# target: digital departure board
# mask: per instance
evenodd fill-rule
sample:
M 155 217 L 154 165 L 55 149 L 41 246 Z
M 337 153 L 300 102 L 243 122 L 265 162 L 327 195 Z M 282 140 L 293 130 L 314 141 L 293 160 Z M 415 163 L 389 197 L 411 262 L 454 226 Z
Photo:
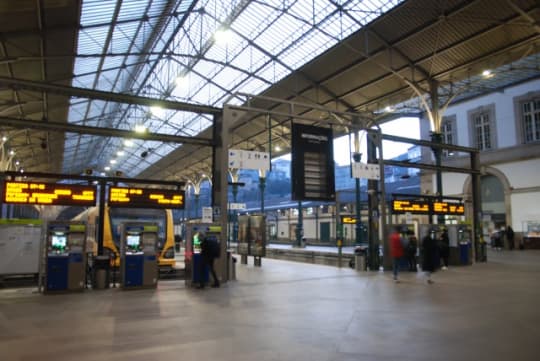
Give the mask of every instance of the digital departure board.
M 131 188 L 125 187 L 110 187 L 108 201 L 109 206 L 118 207 L 151 208 L 170 208 L 183 209 L 184 205 L 185 193 L 182 191 L 178 191 L 159 189 Z
M 430 214 L 430 202 L 426 201 L 416 200 L 393 200 L 392 205 L 392 213 L 405 213 L 426 214 Z
M 392 213 L 397 214 L 402 213 L 425 214 L 433 214 L 456 215 L 464 215 L 464 204 L 459 202 L 451 202 L 431 200 L 406 200 L 402 199 L 398 200 L 394 199 L 392 202 Z
M 341 216 L 341 223 L 344 224 L 354 224 L 358 223 L 355 221 L 357 221 L 356 217 L 346 216 Z
M 95 206 L 96 202 L 96 187 L 92 186 L 75 185 L 71 184 L 48 183 L 36 182 L 18 182 L 6 181 L 4 186 L 3 203 L 18 204 L 45 205 L 65 205 L 88 206 Z
M 462 215 L 464 215 L 464 204 L 460 203 L 456 203 L 452 202 L 452 203 L 441 201 L 435 201 L 432 203 L 433 209 L 433 213 L 436 214 Z

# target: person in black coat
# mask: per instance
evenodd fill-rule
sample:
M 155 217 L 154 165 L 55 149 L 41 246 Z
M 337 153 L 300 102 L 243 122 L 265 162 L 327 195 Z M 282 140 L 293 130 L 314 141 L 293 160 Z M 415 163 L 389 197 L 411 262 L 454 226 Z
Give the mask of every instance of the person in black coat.
M 443 270 L 447 269 L 448 267 L 450 249 L 448 231 L 444 229 L 440 237 L 440 247 L 439 245 L 440 256 L 443 262 Z
M 435 231 L 431 230 L 422 240 L 422 252 L 423 256 L 422 265 L 422 269 L 425 273 L 427 277 L 427 283 L 430 284 L 434 282 L 431 279 L 431 274 L 436 271 L 437 266 L 436 264 L 439 260 L 437 256 L 437 245 L 435 237 Z
M 201 243 L 201 260 L 200 281 L 199 288 L 204 288 L 205 286 L 203 272 L 207 266 L 208 267 L 214 281 L 212 287 L 220 287 L 220 283 L 215 270 L 214 264 L 215 258 L 219 257 L 220 246 L 219 242 L 215 237 L 203 236 Z
M 506 231 L 506 235 L 508 242 L 509 250 L 513 250 L 515 245 L 514 244 L 514 232 L 511 226 L 509 225 L 508 224 Z
M 409 271 L 415 272 L 417 271 L 417 267 L 416 256 L 418 243 L 413 231 L 409 230 L 407 233 L 409 241 L 408 242 L 406 249 L 406 256 L 408 261 L 408 265 Z

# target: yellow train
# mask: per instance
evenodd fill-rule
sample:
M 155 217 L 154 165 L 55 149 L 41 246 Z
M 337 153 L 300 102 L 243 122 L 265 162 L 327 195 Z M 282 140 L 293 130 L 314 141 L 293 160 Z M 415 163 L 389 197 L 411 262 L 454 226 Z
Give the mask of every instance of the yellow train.
M 105 206 L 104 216 L 103 245 L 105 255 L 110 255 L 114 254 L 116 267 L 120 261 L 120 234 L 121 224 L 125 222 L 152 222 L 158 224 L 158 242 L 157 247 L 159 269 L 171 269 L 175 266 L 174 247 L 174 232 L 172 212 L 170 209 L 125 208 L 113 208 Z M 91 207 L 72 219 L 87 222 L 88 236 L 87 243 L 94 254 L 97 254 L 98 220 L 99 212 L 98 207 Z

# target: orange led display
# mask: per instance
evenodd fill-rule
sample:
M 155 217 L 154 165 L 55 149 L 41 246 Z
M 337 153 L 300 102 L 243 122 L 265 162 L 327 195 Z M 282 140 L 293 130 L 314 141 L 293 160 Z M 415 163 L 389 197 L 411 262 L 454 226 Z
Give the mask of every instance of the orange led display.
M 124 187 L 110 187 L 108 202 L 109 206 L 122 207 L 147 208 L 184 208 L 184 201 L 185 193 L 182 191 L 176 191 L 160 189 L 130 188 Z
M 4 185 L 3 202 L 13 204 L 51 205 L 63 205 L 94 206 L 96 203 L 96 188 L 92 186 L 88 186 L 68 184 L 47 183 L 35 182 L 18 182 L 6 181 Z

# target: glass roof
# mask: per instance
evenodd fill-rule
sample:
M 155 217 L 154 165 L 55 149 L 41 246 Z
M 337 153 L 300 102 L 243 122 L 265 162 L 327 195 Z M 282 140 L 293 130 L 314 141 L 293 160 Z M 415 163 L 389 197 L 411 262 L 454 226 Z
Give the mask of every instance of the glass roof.
M 83 0 L 73 86 L 173 100 L 219 107 L 235 92 L 258 94 L 371 21 L 404 1 L 402 0 L 260 0 Z M 194 136 L 211 125 L 210 116 L 101 101 L 72 98 L 68 120 L 76 124 L 132 130 L 137 125 L 144 125 L 150 132 L 189 136 Z M 63 172 L 76 172 L 90 167 L 99 172 L 122 171 L 124 175 L 133 177 L 180 145 L 136 140 L 128 147 L 122 139 L 70 134 L 66 138 Z M 233 98 L 232 103 L 241 101 Z

